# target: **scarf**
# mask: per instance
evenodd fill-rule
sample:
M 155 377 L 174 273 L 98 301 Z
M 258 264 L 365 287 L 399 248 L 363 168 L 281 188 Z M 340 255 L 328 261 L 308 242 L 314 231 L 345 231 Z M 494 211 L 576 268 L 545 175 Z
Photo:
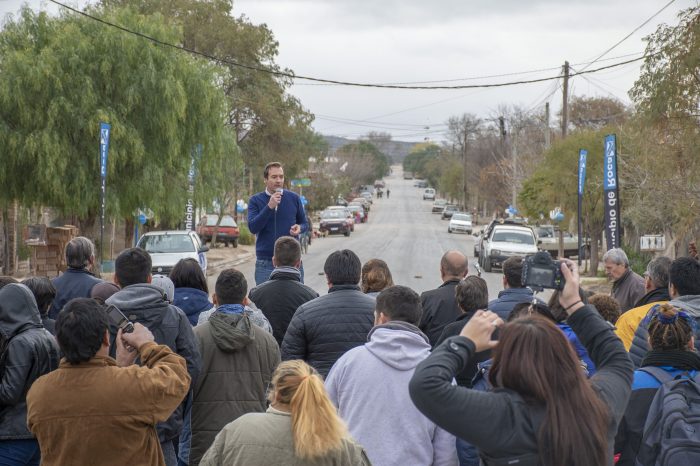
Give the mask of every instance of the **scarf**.
M 700 355 L 693 351 L 687 350 L 650 350 L 642 361 L 641 366 L 669 366 L 683 370 L 700 370 Z
M 242 304 L 225 304 L 217 306 L 216 310 L 225 314 L 244 314 L 245 308 Z

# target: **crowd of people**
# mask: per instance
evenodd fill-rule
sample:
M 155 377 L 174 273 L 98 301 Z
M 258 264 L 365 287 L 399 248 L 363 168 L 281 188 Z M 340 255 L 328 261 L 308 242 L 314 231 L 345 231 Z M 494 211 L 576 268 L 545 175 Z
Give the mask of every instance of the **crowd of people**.
M 298 195 L 283 190 L 283 166 L 273 162 L 264 169 L 266 190 L 251 197 L 249 225 L 256 236 L 255 286 L 250 288 L 244 274 L 232 268 L 220 272 L 212 292 L 197 260 L 183 259 L 168 276 L 153 275 L 150 255 L 137 247 L 123 251 L 116 258 L 114 280 L 108 283 L 93 275 L 94 245 L 85 237 L 74 238 L 64 250 L 68 269 L 58 278 L 31 277 L 21 282 L 0 276 L 0 465 L 246 465 L 504 466 L 700 465 L 700 366 L 698 324 L 700 317 L 700 264 L 695 253 L 674 260 L 661 256 L 650 261 L 642 277 L 633 271 L 623 249 L 610 249 L 602 258 L 613 285 L 610 295 L 582 290 L 577 265 L 565 259 L 560 266 L 566 284 L 545 302 L 523 283 L 523 257 L 509 257 L 502 266 L 502 291 L 490 302 L 487 281 L 470 273 L 467 257 L 458 250 L 447 251 L 440 260 L 440 287 L 421 293 L 394 283 L 390 265 L 377 257 L 363 264 L 353 250 L 333 251 L 324 262 L 328 292 L 321 295 L 304 284 L 299 235 L 309 228 Z
M 201 267 L 189 258 L 178 263 L 169 276 L 151 276 L 151 258 L 143 249 L 126 249 L 116 258 L 114 282 L 105 282 L 90 273 L 95 248 L 87 238 L 74 238 L 65 249 L 68 270 L 55 280 L 34 276 L 19 283 L 8 277 L 0 277 L 0 465 L 142 464 L 147 465 L 507 465 L 698 465 L 699 378 L 700 362 L 696 346 L 700 308 L 700 262 L 694 257 L 656 258 L 649 262 L 640 286 L 623 250 L 609 250 L 603 260 L 613 284 L 612 294 L 592 294 L 581 289 L 577 266 L 568 260 L 561 263 L 566 285 L 545 303 L 522 283 L 523 258 L 511 256 L 502 266 L 503 291 L 491 302 L 486 281 L 469 273 L 468 257 L 456 250 L 446 252 L 440 262 L 441 287 L 419 294 L 407 287 L 394 284 L 389 264 L 377 258 L 363 264 L 352 250 L 334 251 L 324 261 L 328 292 L 322 296 L 301 282 L 301 247 L 296 239 L 284 235 L 274 243 L 269 278 L 251 289 L 240 270 L 222 270 L 210 295 Z M 114 307 L 124 320 L 113 320 Z

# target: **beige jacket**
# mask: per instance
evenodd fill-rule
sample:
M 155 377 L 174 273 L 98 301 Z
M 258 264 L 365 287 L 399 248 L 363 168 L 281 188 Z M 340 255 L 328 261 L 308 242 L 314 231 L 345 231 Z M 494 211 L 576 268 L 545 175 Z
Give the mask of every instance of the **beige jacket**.
M 290 414 L 269 407 L 266 413 L 253 413 L 244 415 L 228 425 L 217 435 L 215 440 L 200 462 L 200 466 L 267 466 L 274 465 L 297 466 L 372 466 L 361 446 L 350 439 L 345 440 L 341 449 L 328 456 L 313 461 L 303 460 L 295 457 Z
M 190 382 L 185 359 L 171 351 L 167 346 L 148 342 L 140 350 L 142 366 L 117 367 L 115 359 L 107 357 L 96 357 L 86 362 L 74 365 L 62 360 L 58 369 L 36 380 L 27 394 L 28 426 L 40 443 L 42 466 L 98 465 L 105 466 L 164 465 L 164 458 L 154 424 L 166 420 L 187 394 Z

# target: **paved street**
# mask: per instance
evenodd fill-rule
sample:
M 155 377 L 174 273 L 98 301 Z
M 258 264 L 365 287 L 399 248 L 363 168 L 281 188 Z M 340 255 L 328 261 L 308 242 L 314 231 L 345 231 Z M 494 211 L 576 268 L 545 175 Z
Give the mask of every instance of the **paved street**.
M 474 237 L 464 234 L 448 234 L 446 220 L 440 220 L 439 214 L 431 214 L 432 201 L 422 201 L 422 189 L 413 186 L 414 180 L 403 180 L 400 168 L 394 167 L 394 174 L 385 178 L 392 197 L 374 200 L 368 223 L 357 225 L 350 237 L 331 236 L 314 240 L 304 258 L 305 283 L 324 295 L 328 288 L 323 273 L 323 264 L 329 253 L 335 250 L 349 248 L 358 254 L 363 263 L 372 258 L 381 258 L 387 262 L 392 272 L 395 283 L 409 286 L 419 293 L 440 286 L 439 261 L 444 252 L 450 249 L 458 249 L 470 256 L 470 264 L 474 264 L 473 251 Z M 495 273 L 482 273 L 488 284 L 490 298 L 495 298 L 503 288 L 500 271 L 496 269 Z M 248 278 L 250 287 L 254 282 L 254 260 L 237 266 Z M 213 292 L 214 276 L 209 280 Z M 474 267 L 470 265 L 470 274 L 476 273 Z

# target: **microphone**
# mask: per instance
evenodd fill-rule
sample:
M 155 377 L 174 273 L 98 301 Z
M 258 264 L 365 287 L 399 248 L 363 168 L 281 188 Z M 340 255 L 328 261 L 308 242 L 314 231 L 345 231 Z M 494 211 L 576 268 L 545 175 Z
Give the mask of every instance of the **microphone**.
M 274 191 L 277 193 L 281 193 L 281 194 L 283 193 L 283 189 L 282 188 L 278 188 Z M 277 211 L 278 207 L 277 205 L 275 208 L 275 211 Z

